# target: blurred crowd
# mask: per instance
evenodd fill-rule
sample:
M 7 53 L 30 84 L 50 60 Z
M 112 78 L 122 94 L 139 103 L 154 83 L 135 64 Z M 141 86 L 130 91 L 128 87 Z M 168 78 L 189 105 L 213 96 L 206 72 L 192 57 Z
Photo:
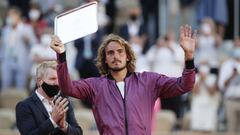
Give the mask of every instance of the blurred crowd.
M 190 124 L 187 130 L 210 132 L 221 131 L 240 132 L 240 35 L 233 35 L 234 30 L 234 26 L 240 24 L 233 24 L 233 13 L 234 1 L 220 0 L 122 0 L 98 0 L 98 31 L 95 33 L 66 44 L 68 64 L 71 77 L 75 79 L 100 76 L 95 65 L 95 59 L 97 54 L 97 50 L 103 38 L 110 33 L 115 33 L 121 36 L 130 42 L 137 57 L 136 67 L 137 72 L 148 71 L 152 71 L 174 77 L 180 76 L 184 67 L 184 52 L 178 43 L 179 27 L 184 24 L 190 24 L 194 29 L 198 30 L 198 36 L 197 47 L 195 55 L 195 62 L 197 73 L 196 85 L 194 89 L 191 93 L 178 97 L 170 99 L 161 99 L 156 102 L 156 113 L 166 109 L 172 111 L 176 116 L 177 120 L 172 130 L 180 130 L 184 128 L 183 123 L 188 115 Z M 13 87 L 21 91 L 26 91 L 30 94 L 36 87 L 35 78 L 36 66 L 40 63 L 47 60 L 56 60 L 56 54 L 49 47 L 53 33 L 54 23 L 54 17 L 63 12 L 95 0 L 2 0 L 0 3 L 0 66 L 0 93 L 8 90 Z M 83 102 L 85 108 L 90 108 L 91 105 Z

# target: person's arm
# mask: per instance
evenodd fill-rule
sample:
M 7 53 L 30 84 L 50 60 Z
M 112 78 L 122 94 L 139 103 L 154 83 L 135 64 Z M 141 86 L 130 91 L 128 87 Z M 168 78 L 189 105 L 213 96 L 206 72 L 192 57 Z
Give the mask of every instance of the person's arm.
M 186 66 L 183 72 L 181 77 L 175 78 L 177 77 L 170 77 L 163 75 L 156 74 L 153 78 L 155 78 L 156 82 L 156 84 L 155 86 L 157 91 L 157 97 L 166 98 L 168 98 L 178 96 L 190 91 L 193 89 L 195 81 L 195 68 L 190 68 L 191 66 L 187 64 L 189 66 Z M 188 61 L 185 63 L 191 63 L 194 61 Z
M 40 126 L 38 125 L 36 125 L 36 121 L 34 115 L 33 117 L 33 112 L 31 111 L 30 106 L 23 102 L 21 102 L 17 104 L 16 109 L 16 121 L 19 132 L 20 130 L 21 135 L 43 135 L 50 134 L 54 129 L 54 127 L 50 119 L 45 120 Z
M 187 25 L 180 27 L 180 45 L 184 51 L 185 59 L 185 67 L 181 77 L 177 78 L 169 77 L 161 75 L 160 76 L 157 81 L 156 86 L 160 90 L 158 94 L 158 96 L 163 97 L 171 97 L 180 95 L 189 91 L 193 89 L 195 81 L 195 72 L 194 59 L 194 55 L 196 43 L 196 31 L 194 32 L 192 32 L 191 26 Z
M 63 94 L 67 96 L 70 96 L 81 99 L 86 99 L 89 101 L 91 100 L 93 95 L 94 95 L 93 89 L 87 81 L 83 79 L 78 81 L 72 81 L 68 72 L 67 64 L 66 60 L 66 56 L 65 47 L 57 36 L 53 36 L 52 38 L 51 47 L 57 54 L 57 60 L 58 64 L 57 69 L 58 79 L 60 88 Z
M 238 73 L 236 68 L 234 68 L 232 72 L 232 75 L 227 79 L 226 80 L 224 83 L 224 87 L 226 91 L 227 86 L 228 88 L 230 84 L 234 79 L 235 78 L 237 77 Z

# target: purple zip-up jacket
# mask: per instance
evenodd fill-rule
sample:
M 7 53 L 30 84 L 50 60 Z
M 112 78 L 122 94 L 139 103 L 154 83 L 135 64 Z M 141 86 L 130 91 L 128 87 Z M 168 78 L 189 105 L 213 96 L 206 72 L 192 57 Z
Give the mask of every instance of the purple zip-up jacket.
M 65 60 L 61 60 L 58 55 L 58 65 L 57 69 L 59 84 L 62 91 L 66 95 L 81 99 L 87 100 L 92 104 L 92 108 L 93 112 L 97 125 L 99 131 L 101 135 L 151 135 L 151 122 L 153 109 L 155 101 L 158 97 L 163 98 L 178 96 L 192 90 L 195 80 L 195 70 L 193 65 L 190 69 L 184 69 L 181 77 L 177 78 L 167 77 L 167 76 L 151 72 L 136 73 L 132 73 L 128 74 L 124 80 L 125 84 L 125 96 L 126 97 L 122 98 L 121 94 L 116 84 L 116 81 L 111 78 L 111 76 L 106 76 L 95 78 L 84 79 L 76 81 L 72 81 L 68 73 L 67 65 Z

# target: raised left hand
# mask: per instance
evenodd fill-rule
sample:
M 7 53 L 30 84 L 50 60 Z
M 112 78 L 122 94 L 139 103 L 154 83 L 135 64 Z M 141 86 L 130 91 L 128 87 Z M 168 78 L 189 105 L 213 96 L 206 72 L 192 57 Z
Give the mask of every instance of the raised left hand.
M 196 29 L 193 33 L 192 30 L 191 26 L 187 25 L 184 26 L 181 26 L 180 29 L 180 45 L 183 49 L 185 54 L 185 58 L 186 60 L 190 60 L 193 59 L 196 45 L 196 37 L 197 33 Z

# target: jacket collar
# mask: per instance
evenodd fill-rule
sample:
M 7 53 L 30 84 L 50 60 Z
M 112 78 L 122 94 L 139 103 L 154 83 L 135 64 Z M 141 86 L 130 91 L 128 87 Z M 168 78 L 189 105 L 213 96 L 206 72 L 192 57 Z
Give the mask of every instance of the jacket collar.
M 35 92 L 33 92 L 32 97 L 32 98 L 34 102 L 37 106 L 40 111 L 47 117 L 49 117 L 48 113 L 44 106 L 42 102 L 39 98 Z
M 114 80 L 114 79 L 110 73 L 106 75 L 108 79 L 113 80 Z M 127 74 L 125 78 L 129 77 L 132 73 L 131 72 L 127 72 Z

